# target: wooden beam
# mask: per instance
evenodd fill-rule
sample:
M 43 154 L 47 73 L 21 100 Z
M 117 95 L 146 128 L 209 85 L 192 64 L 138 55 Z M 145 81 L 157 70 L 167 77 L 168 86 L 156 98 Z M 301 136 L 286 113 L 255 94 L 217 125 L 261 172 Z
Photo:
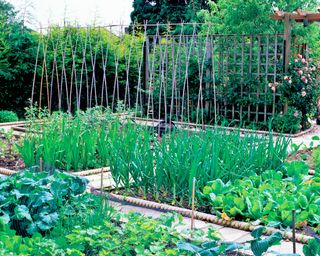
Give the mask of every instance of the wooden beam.
M 295 20 L 297 22 L 304 22 L 304 20 L 306 20 L 310 22 L 320 22 L 320 13 L 307 13 L 297 10 L 300 12 L 294 13 L 287 13 L 289 14 L 290 14 L 290 18 L 291 20 Z M 277 11 L 279 12 L 275 12 L 275 13 L 271 18 L 274 20 L 285 20 L 285 15 L 286 13 L 281 12 Z
M 286 12 L 284 21 L 285 21 L 284 31 L 285 49 L 285 72 L 287 72 L 288 67 L 290 59 L 290 55 L 291 41 L 291 16 L 288 12 L 287 14 Z

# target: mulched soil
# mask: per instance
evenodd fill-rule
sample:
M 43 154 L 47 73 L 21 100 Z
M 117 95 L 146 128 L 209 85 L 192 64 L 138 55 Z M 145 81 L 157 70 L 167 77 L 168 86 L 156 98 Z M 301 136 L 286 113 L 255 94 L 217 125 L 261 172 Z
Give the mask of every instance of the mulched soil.
M 10 156 L 0 157 L 0 167 L 12 170 L 18 170 L 23 169 L 25 168 L 25 164 L 24 164 L 23 160 L 16 155 L 17 156 Z
M 300 161 L 304 161 L 311 169 L 315 169 L 315 165 L 312 158 L 312 149 L 306 149 L 304 150 L 300 150 L 294 154 L 289 156 L 287 159 L 289 162 L 292 161 L 298 160 Z
M 17 170 L 25 168 L 25 165 L 22 159 L 17 155 L 13 155 L 9 153 L 9 147 L 6 148 L 6 149 L 0 149 L 0 167 L 12 170 Z M 4 136 L 0 133 L 0 139 L 2 143 L 4 142 L 7 146 L 8 144 L 8 142 Z M 19 139 L 19 137 L 14 135 L 13 140 L 14 141 L 10 143 L 17 142 Z M 4 154 L 3 150 L 6 152 Z

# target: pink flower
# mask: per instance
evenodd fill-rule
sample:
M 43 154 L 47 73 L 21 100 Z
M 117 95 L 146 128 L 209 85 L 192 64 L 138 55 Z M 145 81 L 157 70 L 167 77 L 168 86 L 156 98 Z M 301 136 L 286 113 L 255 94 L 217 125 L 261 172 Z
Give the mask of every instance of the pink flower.
M 298 62 L 298 59 L 293 60 L 296 62 Z
M 296 111 L 293 115 L 295 116 L 293 117 L 296 117 L 300 114 Z
M 306 91 L 304 89 L 301 94 L 302 97 L 305 97 L 306 95 Z
M 271 88 L 272 91 L 275 91 L 276 89 L 275 85 L 274 87 L 273 85 Z
M 292 84 L 292 80 L 291 79 L 287 82 L 290 84 Z
M 268 86 L 271 87 L 274 85 L 271 83 L 269 83 Z
M 302 55 L 300 54 L 297 55 L 298 58 L 302 58 Z
M 302 75 L 304 73 L 302 72 L 304 71 L 300 70 L 299 69 L 298 74 Z
M 306 61 L 303 57 L 301 61 L 303 62 L 301 63 L 306 63 Z
M 284 76 L 284 80 L 288 80 L 290 78 L 288 76 Z
M 309 74 L 306 75 L 310 78 L 312 76 Z

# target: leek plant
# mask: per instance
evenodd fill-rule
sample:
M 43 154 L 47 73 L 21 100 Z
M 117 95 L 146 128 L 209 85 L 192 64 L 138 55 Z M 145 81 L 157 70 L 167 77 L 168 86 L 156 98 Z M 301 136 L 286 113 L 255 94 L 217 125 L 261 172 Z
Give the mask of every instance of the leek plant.
M 241 134 L 240 130 L 228 131 L 224 129 L 213 129 L 196 132 L 177 130 L 165 135 L 162 139 L 157 139 L 153 133 L 145 127 L 136 125 L 132 122 L 115 117 L 108 119 L 98 117 L 101 112 L 94 112 L 94 118 L 82 113 L 73 117 L 69 115 L 58 114 L 46 119 L 40 133 L 28 134 L 18 149 L 27 167 L 38 163 L 40 156 L 46 166 L 75 171 L 90 168 L 96 168 L 108 165 L 117 188 L 121 187 L 127 190 L 134 189 L 145 196 L 151 196 L 157 199 L 166 197 L 170 202 L 177 203 L 190 202 L 193 178 L 197 178 L 197 189 L 204 187 L 208 181 L 218 179 L 226 182 L 262 173 L 269 169 L 279 170 L 286 157 L 290 139 L 281 136 L 274 138 L 271 133 L 267 136 L 255 134 Z
M 168 198 L 174 202 L 191 200 L 192 182 L 193 178 L 197 178 L 197 188 L 202 188 L 209 180 L 220 179 L 230 181 L 256 174 L 260 174 L 269 169 L 278 169 L 286 158 L 287 150 L 290 140 L 281 136 L 274 140 L 271 134 L 267 137 L 254 134 L 241 135 L 240 131 L 210 130 L 190 134 L 186 131 L 174 131 L 158 141 L 145 129 L 129 123 L 121 128 L 119 124 L 114 124 L 109 128 L 108 141 L 108 147 L 110 151 L 110 168 L 117 185 L 121 185 L 126 189 L 134 187 L 142 191 L 144 195 L 151 195 L 156 198 L 162 197 Z

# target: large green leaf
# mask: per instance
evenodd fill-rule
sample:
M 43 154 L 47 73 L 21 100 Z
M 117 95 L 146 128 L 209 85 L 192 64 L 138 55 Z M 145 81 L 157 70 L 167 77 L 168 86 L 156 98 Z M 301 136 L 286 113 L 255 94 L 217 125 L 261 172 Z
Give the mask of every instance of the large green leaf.
M 29 211 L 28 207 L 24 205 L 17 205 L 14 209 L 14 218 L 18 220 L 23 220 L 24 218 L 30 221 L 32 221 L 32 218 Z

